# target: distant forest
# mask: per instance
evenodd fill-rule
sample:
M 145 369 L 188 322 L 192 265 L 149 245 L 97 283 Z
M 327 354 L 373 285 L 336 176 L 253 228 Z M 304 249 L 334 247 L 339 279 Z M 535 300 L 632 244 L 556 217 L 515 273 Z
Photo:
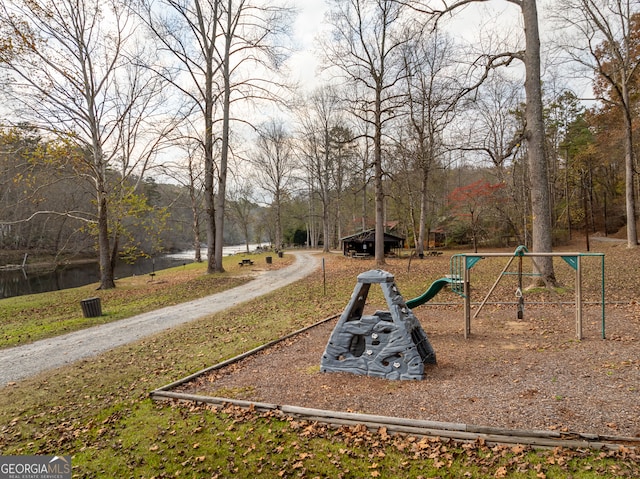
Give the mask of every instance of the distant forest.
M 207 272 L 222 272 L 223 245 L 269 243 L 275 248 L 301 246 L 339 249 L 341 238 L 370 229 L 392 232 L 419 254 L 431 247 L 462 245 L 473 247 L 523 244 L 543 252 L 579 233 L 614 233 L 626 224 L 628 248 L 637 248 L 637 204 L 640 193 L 637 128 L 640 97 L 640 12 L 636 3 L 581 0 L 498 2 L 469 1 L 419 2 L 348 0 L 333 3 L 315 23 L 317 34 L 306 52 L 296 51 L 296 12 L 287 2 L 241 1 L 77 1 L 7 0 L 0 4 L 0 248 L 4 251 L 48 253 L 60 257 L 92 256 L 99 259 L 102 289 L 114 288 L 114 263 L 200 246 L 207 252 Z M 318 67 L 311 76 L 296 56 L 313 50 Z M 374 251 L 377 266 L 384 266 L 384 244 L 377 233 Z M 477 14 L 479 20 L 462 32 L 454 22 Z M 554 279 L 551 262 L 540 267 L 545 278 Z
M 28 251 L 53 254 L 65 257 L 96 255 L 95 218 L 88 213 L 94 200 L 91 176 L 83 175 L 83 163 L 76 158 L 83 153 L 59 141 L 45 139 L 34 127 L 23 126 L 0 131 L 0 246 L 3 250 Z M 528 186 L 526 166 L 521 154 L 507 165 L 472 167 L 463 161 L 465 153 L 461 151 L 433 167 L 429 181 L 427 225 L 430 233 L 426 248 L 445 245 L 496 246 L 527 244 L 531 219 L 528 210 Z M 555 242 L 562 243 L 575 233 L 616 232 L 625 224 L 622 158 L 614 153 L 617 146 L 605 147 L 616 138 L 607 127 L 598 144 L 585 119 L 599 116 L 577 115 L 562 142 L 557 142 L 557 154 L 550 170 Z M 118 257 L 129 261 L 172 251 L 193 249 L 197 231 L 201 239 L 205 233 L 201 222 L 194 220 L 203 213 L 202 188 L 194 192 L 191 185 L 157 181 L 150 175 L 142 179 L 133 176 L 123 184 L 115 170 L 107 177 L 112 178 L 110 199 L 114 216 L 112 231 L 118 230 Z M 281 209 L 284 245 L 319 247 L 327 241 L 331 248 L 340 248 L 339 238 L 374 227 L 374 198 L 362 157 L 355 144 L 342 158 L 343 186 L 328 191 L 330 235 L 324 238 L 322 197 L 305 182 L 303 164 L 291 169 L 292 178 L 283 194 Z M 385 167 L 387 171 L 385 213 L 387 230 L 406 239 L 406 248 L 416 248 L 417 214 L 421 178 L 399 144 L 389 151 Z M 274 205 L 255 201 L 257 186 L 232 191 L 227 203 L 224 244 L 275 243 Z M 550 147 L 556 132 L 552 123 L 548 134 Z M 566 155 L 575 156 L 576 160 L 567 163 Z

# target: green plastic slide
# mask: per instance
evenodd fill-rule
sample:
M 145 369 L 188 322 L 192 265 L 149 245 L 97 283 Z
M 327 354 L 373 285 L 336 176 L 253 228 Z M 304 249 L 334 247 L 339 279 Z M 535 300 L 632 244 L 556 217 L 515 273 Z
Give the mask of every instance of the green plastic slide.
M 449 277 L 445 277 L 437 280 L 433 282 L 427 290 L 421 295 L 417 297 L 410 300 L 406 301 L 406 305 L 410 308 L 413 308 L 424 304 L 432 299 L 441 289 L 447 285 L 451 284 L 454 280 Z

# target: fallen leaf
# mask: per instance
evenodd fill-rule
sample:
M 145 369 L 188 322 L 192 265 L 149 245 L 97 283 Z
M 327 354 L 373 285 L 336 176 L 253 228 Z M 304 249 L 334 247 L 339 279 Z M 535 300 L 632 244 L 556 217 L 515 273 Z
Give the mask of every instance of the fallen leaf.
M 507 468 L 503 466 L 499 468 L 498 468 L 495 474 L 495 477 L 498 478 L 503 478 L 507 476 Z

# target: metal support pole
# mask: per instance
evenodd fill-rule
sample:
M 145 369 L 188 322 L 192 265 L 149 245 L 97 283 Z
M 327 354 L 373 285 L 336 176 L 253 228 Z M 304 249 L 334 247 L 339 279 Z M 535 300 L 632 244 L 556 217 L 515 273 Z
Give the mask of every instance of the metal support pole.
M 516 295 L 518 298 L 517 315 L 517 319 L 522 320 L 524 317 L 524 299 L 522 291 L 523 284 L 522 277 L 523 258 L 521 254 L 519 257 L 518 270 L 518 287 Z

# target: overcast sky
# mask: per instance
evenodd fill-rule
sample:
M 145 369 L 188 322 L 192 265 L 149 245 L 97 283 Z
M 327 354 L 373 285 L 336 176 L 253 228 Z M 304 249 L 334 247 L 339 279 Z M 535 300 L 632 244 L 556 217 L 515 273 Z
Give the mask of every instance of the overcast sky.
M 295 0 L 294 2 L 299 13 L 294 24 L 294 36 L 298 45 L 299 51 L 295 53 L 289 63 L 293 72 L 294 76 L 293 80 L 297 80 L 303 84 L 315 84 L 316 72 L 318 65 L 314 50 L 316 43 L 316 38 L 322 25 L 327 7 L 325 0 Z
M 498 34 L 503 40 L 512 41 L 512 48 L 523 48 L 522 40 L 517 44 L 518 39 L 522 39 L 523 33 L 520 8 L 505 0 L 494 0 L 492 1 L 472 4 L 456 11 L 455 15 L 444 18 L 442 26 L 459 41 L 465 42 L 480 50 L 482 45 L 494 41 L 490 36 Z M 292 0 L 299 12 L 293 27 L 295 38 L 300 49 L 289 61 L 293 79 L 310 88 L 317 85 L 317 70 L 319 63 L 316 56 L 317 42 L 316 37 L 321 30 L 328 7 L 326 0 Z M 543 56 L 549 49 L 548 38 L 553 27 L 547 17 L 545 5 L 549 5 L 551 0 L 538 1 L 539 22 L 543 44 Z M 571 82 L 579 97 L 591 97 L 591 80 L 571 80 Z
M 317 46 L 316 38 L 321 29 L 328 7 L 325 0 L 292 0 L 299 13 L 294 24 L 294 37 L 300 49 L 291 59 L 289 64 L 292 70 L 294 78 L 305 84 L 311 84 L 315 82 L 318 61 L 314 50 Z M 477 43 L 479 32 L 486 32 L 496 28 L 505 31 L 510 27 L 517 27 L 520 17 L 517 7 L 505 1 L 497 1 L 484 4 L 472 5 L 464 9 L 459 10 L 454 17 L 446 18 L 443 23 L 450 32 L 456 37 L 472 43 Z

